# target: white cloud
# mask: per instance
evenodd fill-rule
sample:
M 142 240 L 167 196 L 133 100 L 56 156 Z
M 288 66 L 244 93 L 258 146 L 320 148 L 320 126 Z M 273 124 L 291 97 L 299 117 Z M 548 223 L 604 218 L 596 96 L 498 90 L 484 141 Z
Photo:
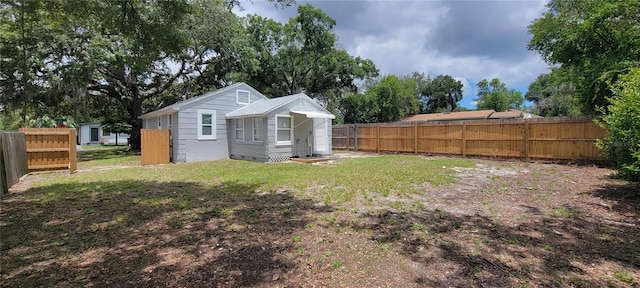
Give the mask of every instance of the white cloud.
M 526 42 L 531 38 L 527 33 L 527 26 L 543 12 L 547 0 L 497 1 L 298 1 L 298 5 L 310 3 L 324 11 L 338 22 L 333 31 L 338 35 L 339 47 L 346 49 L 350 54 L 373 60 L 382 74 L 404 75 L 415 71 L 435 76 L 442 74 L 450 75 L 464 82 L 464 107 L 474 107 L 472 99 L 476 97 L 475 83 L 483 79 L 499 78 L 511 88 L 523 90 L 540 74 L 547 72 L 547 66 L 538 55 L 526 49 Z M 254 1 L 254 5 L 244 4 L 246 10 L 240 14 L 254 13 L 283 22 L 297 14 L 296 8 L 276 9 L 270 2 Z

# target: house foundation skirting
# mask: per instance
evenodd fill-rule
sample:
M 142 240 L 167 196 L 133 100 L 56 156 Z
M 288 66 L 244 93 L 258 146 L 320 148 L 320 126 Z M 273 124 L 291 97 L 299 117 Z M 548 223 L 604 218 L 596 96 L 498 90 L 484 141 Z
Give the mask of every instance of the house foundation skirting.
M 289 161 L 291 157 L 291 155 L 286 155 L 282 156 L 277 156 L 269 157 L 268 160 L 269 163 L 274 163 L 278 162 Z

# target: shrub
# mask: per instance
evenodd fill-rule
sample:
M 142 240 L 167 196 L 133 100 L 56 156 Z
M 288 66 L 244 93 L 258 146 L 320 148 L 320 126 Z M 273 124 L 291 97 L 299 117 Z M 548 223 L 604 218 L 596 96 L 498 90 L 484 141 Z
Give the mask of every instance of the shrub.
M 598 142 L 598 146 L 614 161 L 621 176 L 632 181 L 640 182 L 640 68 L 632 68 L 629 73 L 621 76 L 617 82 L 610 85 L 614 95 L 608 99 L 610 104 L 607 108 L 605 115 L 599 123 L 603 128 L 607 129 L 607 137 Z

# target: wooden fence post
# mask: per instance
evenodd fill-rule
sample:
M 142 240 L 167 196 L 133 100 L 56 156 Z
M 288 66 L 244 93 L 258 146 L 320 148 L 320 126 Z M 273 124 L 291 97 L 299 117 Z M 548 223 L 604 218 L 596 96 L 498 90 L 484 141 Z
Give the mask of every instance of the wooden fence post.
M 417 154 L 418 152 L 418 122 L 414 122 L 414 154 Z
M 69 134 L 69 162 L 70 160 L 69 167 L 69 172 L 72 173 L 76 171 L 77 169 L 77 153 L 76 149 L 77 141 L 77 133 L 76 129 L 70 129 Z
M 524 127 L 524 131 L 525 149 L 525 160 L 527 161 L 531 160 L 529 158 L 529 151 L 530 147 L 529 138 L 529 121 L 526 121 L 525 119 Z
M 355 142 L 354 145 L 354 150 L 357 151 L 358 151 L 358 127 L 359 127 L 358 125 L 354 125 L 354 139 L 355 137 L 354 142 Z
M 349 151 L 350 145 L 350 127 L 349 125 L 345 125 L 346 127 L 346 151 Z
M 380 153 L 380 126 L 378 123 L 377 128 L 377 139 L 376 143 L 377 149 L 377 153 Z
M 466 135 L 467 125 L 466 121 L 463 121 L 462 136 L 462 144 L 461 142 L 462 150 L 462 156 L 465 157 L 466 157 Z

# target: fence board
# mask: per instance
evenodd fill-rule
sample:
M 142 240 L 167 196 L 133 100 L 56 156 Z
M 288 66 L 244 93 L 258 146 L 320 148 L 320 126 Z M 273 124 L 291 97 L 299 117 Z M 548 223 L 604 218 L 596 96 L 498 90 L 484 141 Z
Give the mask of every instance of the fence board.
M 347 126 L 344 126 L 340 127 L 334 127 L 334 129 L 332 129 L 332 146 L 336 149 L 347 149 Z
M 170 162 L 170 156 L 169 129 L 141 129 L 141 164 L 145 165 L 166 164 Z
M 27 166 L 29 171 L 59 169 L 68 169 L 71 173 L 77 170 L 76 137 L 76 130 L 72 128 L 22 128 L 19 130 L 25 134 L 25 144 L 27 155 Z
M 379 139 L 378 134 L 378 130 L 377 126 L 362 126 L 357 128 L 357 133 L 358 145 L 357 150 L 368 151 L 378 151 L 378 141 Z
M 27 162 L 27 157 L 24 133 L 12 131 L 12 132 L 5 131 L 5 132 L 0 133 L 0 157 L 1 163 L 0 163 L 2 171 L 0 174 L 0 182 L 2 182 L 2 191 L 0 191 L 0 195 L 8 192 L 8 188 L 17 183 L 22 176 L 28 173 Z
M 464 155 L 549 159 L 598 160 L 606 159 L 595 145 L 596 139 L 602 139 L 607 132 L 596 124 L 590 119 L 545 118 L 543 119 L 521 119 L 482 121 L 432 122 L 413 123 L 410 127 L 405 123 L 335 126 L 333 132 L 338 131 L 339 137 L 347 133 L 344 127 L 354 128 L 357 132 L 355 141 L 357 150 L 384 152 L 407 152 Z M 340 145 L 334 145 L 334 149 L 345 149 Z M 340 143 L 342 138 L 337 138 L 336 143 Z

